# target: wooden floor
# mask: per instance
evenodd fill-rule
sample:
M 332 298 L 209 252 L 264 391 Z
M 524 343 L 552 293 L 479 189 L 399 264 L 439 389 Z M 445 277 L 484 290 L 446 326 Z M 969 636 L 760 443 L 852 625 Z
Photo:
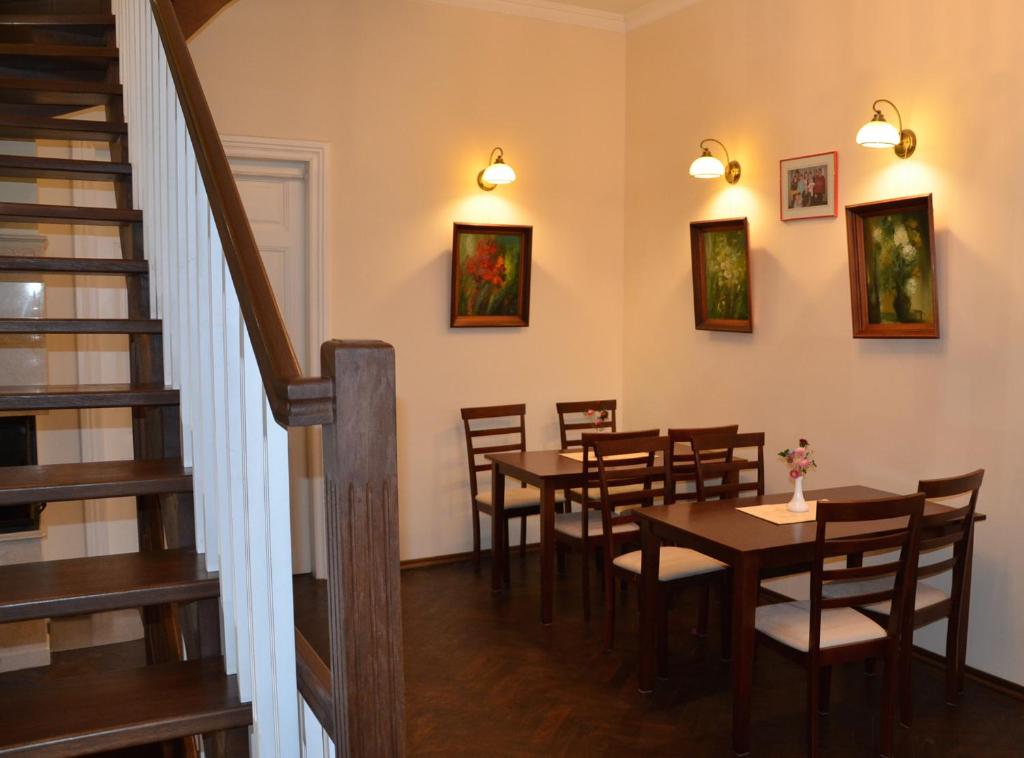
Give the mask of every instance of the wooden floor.
M 539 561 L 536 553 L 512 561 L 512 590 L 504 596 L 493 596 L 487 566 L 477 575 L 469 562 L 403 571 L 403 605 L 409 754 L 415 756 L 730 756 L 731 705 L 729 667 L 721 662 L 716 628 L 702 641 L 687 633 L 695 621 L 695 603 L 684 597 L 673 613 L 671 676 L 648 698 L 636 691 L 636 594 L 619 613 L 619 643 L 614 653 L 603 653 L 599 620 L 582 623 L 576 565 L 557 584 L 555 624 L 546 628 L 539 623 Z M 899 730 L 899 756 L 1024 757 L 1024 702 L 969 680 L 962 707 L 952 710 L 943 704 L 942 672 L 926 662 L 915 661 L 916 719 L 913 730 Z M 804 754 L 804 681 L 801 667 L 761 647 L 756 670 L 752 731 L 756 756 L 799 756 Z M 825 756 L 876 756 L 879 677 L 866 678 L 857 663 L 834 673 L 832 714 L 823 720 Z M 326 592 L 306 576 L 296 581 L 297 620 L 317 648 L 324 648 Z M 595 609 L 603 607 L 595 591 Z

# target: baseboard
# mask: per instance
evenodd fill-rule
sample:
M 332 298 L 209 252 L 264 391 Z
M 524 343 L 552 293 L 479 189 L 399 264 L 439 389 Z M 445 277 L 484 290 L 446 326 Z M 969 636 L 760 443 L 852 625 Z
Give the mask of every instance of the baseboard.
M 472 560 L 474 552 L 468 551 L 459 553 L 405 560 L 401 561 L 400 566 L 402 570 L 421 568 L 457 563 Z M 527 543 L 527 552 L 539 551 L 540 542 Z M 490 549 L 482 549 L 480 557 L 490 557 Z M 509 550 L 514 554 L 518 552 L 520 546 L 516 545 Z
M 1024 701 L 1024 685 L 1007 680 L 969 666 L 965 666 L 965 672 L 966 676 L 989 688 L 1000 692 L 1016 699 Z M 946 658 L 942 655 L 915 645 L 913 649 L 916 657 L 921 660 L 937 667 L 946 668 Z

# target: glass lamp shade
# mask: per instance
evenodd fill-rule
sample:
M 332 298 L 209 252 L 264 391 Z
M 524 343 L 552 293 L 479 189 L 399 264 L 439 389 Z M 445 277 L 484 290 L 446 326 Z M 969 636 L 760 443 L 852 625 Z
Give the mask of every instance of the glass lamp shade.
M 689 174 L 695 178 L 706 179 L 713 179 L 722 177 L 725 173 L 725 169 L 721 161 L 712 155 L 705 153 L 693 161 L 689 169 Z
M 892 148 L 901 143 L 901 136 L 899 130 L 893 125 L 885 120 L 876 117 L 862 126 L 856 136 L 856 143 L 862 146 L 873 148 Z
M 516 180 L 516 173 L 510 166 L 499 160 L 485 168 L 480 178 L 482 182 L 493 185 L 504 185 L 512 183 Z

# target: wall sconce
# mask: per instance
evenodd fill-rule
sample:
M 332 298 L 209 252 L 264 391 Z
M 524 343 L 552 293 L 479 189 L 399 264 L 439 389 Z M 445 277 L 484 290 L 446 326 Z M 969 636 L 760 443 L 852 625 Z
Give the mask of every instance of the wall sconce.
M 738 162 L 730 159 L 727 149 L 719 140 L 710 138 L 700 141 L 701 155 L 692 162 L 689 170 L 690 176 L 701 179 L 716 179 L 724 176 L 728 184 L 734 184 L 739 181 L 741 174 L 741 168 Z M 726 156 L 726 161 L 725 165 L 717 158 L 712 155 L 705 143 L 713 142 L 721 146 Z
M 917 142 L 916 135 L 912 130 L 903 128 L 901 114 L 891 100 L 879 99 L 874 102 L 872 107 L 874 111 L 872 119 L 861 127 L 856 136 L 856 143 L 862 146 L 873 148 L 893 148 L 896 155 L 903 159 L 909 158 L 915 151 Z M 886 120 L 879 107 L 879 103 L 887 103 L 896 113 L 899 125 L 898 129 Z
M 478 174 L 477 181 L 480 188 L 486 191 L 493 191 L 497 185 L 510 184 L 516 180 L 516 173 L 503 159 L 503 148 L 495 147 L 491 152 L 488 166 Z

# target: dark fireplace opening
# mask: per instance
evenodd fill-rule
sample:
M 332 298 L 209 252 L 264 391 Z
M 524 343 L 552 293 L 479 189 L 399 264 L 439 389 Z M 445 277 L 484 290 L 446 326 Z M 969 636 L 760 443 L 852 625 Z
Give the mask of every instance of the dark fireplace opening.
M 0 466 L 21 466 L 37 464 L 36 432 L 36 421 L 34 416 L 9 416 L 0 418 Z M 25 505 L 6 506 L 0 505 L 0 533 L 6 533 L 39 530 L 40 515 L 45 508 L 46 503 L 34 503 Z

